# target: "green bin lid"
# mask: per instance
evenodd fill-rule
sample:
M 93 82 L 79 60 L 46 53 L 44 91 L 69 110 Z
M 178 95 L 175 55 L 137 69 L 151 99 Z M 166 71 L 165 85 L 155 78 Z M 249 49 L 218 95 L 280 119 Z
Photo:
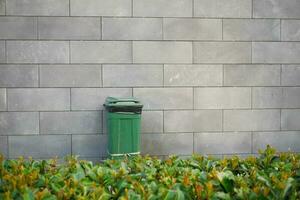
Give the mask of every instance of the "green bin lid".
M 135 98 L 131 97 L 127 98 L 108 97 L 107 96 L 105 103 L 103 104 L 108 111 L 111 112 L 128 112 L 141 113 L 141 112 L 143 105 L 140 101 Z
M 138 107 L 143 106 L 140 101 L 135 98 L 131 97 L 127 98 L 108 97 L 107 96 L 104 106 L 107 106 L 120 107 L 127 106 L 125 107 L 129 106 Z

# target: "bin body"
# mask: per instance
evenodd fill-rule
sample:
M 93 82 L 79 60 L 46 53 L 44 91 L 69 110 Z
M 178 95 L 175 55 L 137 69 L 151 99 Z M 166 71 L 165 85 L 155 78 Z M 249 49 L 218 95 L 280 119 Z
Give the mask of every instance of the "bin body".
M 129 98 L 124 99 L 108 97 L 104 105 L 107 111 L 106 115 L 108 134 L 108 153 L 112 158 L 121 157 L 127 155 L 136 155 L 140 153 L 140 140 L 141 118 L 141 114 L 142 104 L 135 99 Z

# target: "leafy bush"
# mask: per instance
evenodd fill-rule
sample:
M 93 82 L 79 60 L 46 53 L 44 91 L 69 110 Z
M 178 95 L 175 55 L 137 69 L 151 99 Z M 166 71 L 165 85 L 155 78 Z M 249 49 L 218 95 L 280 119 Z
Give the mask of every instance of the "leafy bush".
M 216 159 L 195 155 L 189 159 L 182 159 L 172 156 L 163 161 L 155 158 L 145 157 L 126 158 L 122 160 L 107 160 L 100 164 L 95 165 L 87 161 L 79 161 L 73 157 L 68 158 L 64 164 L 58 165 L 55 160 L 41 161 L 18 159 L 20 160 L 5 160 L 1 156 L 0 179 L 0 199 L 22 199 L 26 200 L 37 199 L 49 200 L 60 199 L 154 199 L 176 199 L 180 200 L 187 199 L 300 199 L 300 155 L 289 153 L 276 154 L 274 149 L 269 147 L 257 157 L 249 157 L 243 160 L 236 157 L 224 159 Z

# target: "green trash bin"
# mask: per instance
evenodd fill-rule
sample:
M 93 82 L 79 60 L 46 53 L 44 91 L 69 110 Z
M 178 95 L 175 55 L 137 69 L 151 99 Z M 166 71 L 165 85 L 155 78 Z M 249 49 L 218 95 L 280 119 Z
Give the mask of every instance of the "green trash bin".
M 142 108 L 143 106 L 140 101 L 134 98 L 121 98 L 107 97 L 104 106 L 107 112 L 106 115 L 108 134 L 108 153 L 111 158 L 115 158 L 122 157 L 125 155 L 136 155 L 140 154 L 140 138 L 141 116 Z

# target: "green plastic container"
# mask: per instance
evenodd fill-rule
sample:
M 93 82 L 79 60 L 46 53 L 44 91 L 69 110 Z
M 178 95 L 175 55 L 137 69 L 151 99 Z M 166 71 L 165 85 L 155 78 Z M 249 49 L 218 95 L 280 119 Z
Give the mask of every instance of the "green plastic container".
M 111 158 L 115 158 L 122 157 L 125 155 L 131 156 L 140 154 L 140 137 L 141 115 L 143 105 L 137 99 L 133 98 L 120 98 L 108 97 L 104 105 L 106 109 L 107 113 L 106 118 L 107 122 L 108 136 L 108 153 Z

